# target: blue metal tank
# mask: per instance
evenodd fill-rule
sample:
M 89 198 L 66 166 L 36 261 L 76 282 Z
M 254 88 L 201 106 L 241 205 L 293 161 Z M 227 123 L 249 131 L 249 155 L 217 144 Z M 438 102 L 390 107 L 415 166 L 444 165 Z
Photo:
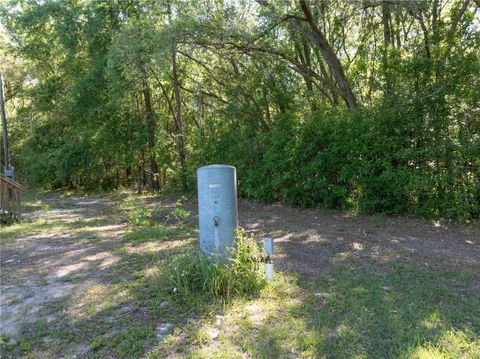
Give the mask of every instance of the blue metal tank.
M 228 252 L 228 248 L 234 245 L 235 231 L 238 225 L 237 196 L 236 173 L 235 167 L 227 165 L 209 165 L 198 169 L 197 174 L 198 196 L 200 247 L 204 253 L 217 255 L 224 258 Z

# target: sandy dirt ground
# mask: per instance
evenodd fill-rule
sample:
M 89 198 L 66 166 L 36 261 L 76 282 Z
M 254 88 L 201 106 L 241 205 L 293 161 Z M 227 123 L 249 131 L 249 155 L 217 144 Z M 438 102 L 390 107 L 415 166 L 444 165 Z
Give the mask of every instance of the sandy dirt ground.
M 373 261 L 397 260 L 417 267 L 456 271 L 467 271 L 472 273 L 472 285 L 480 289 L 480 233 L 477 226 L 446 225 L 415 219 L 349 215 L 345 213 L 298 209 L 279 204 L 267 205 L 241 199 L 239 203 L 239 224 L 259 236 L 270 236 L 275 239 L 276 253 L 274 260 L 277 268 L 296 272 L 305 277 L 310 278 L 338 263 L 347 262 L 352 256 L 358 259 L 357 263 L 368 265 Z M 0 330 L 2 335 L 15 339 L 23 327 L 41 318 L 51 322 L 63 314 L 61 307 L 54 305 L 68 298 L 76 298 L 105 280 L 101 273 L 120 260 L 115 250 L 125 244 L 120 242 L 125 233 L 133 228 L 118 212 L 118 203 L 122 197 L 94 197 L 76 196 L 64 197 L 58 194 L 51 194 L 41 200 L 49 208 L 30 208 L 24 217 L 28 220 L 54 219 L 58 225 L 21 234 L 1 246 L 1 307 Z M 171 199 L 159 198 L 147 198 L 146 206 L 173 206 L 175 202 Z M 191 214 L 189 220 L 192 224 L 196 223 L 196 200 L 186 200 L 183 205 Z M 73 356 L 81 357 L 89 348 L 81 345 L 72 349 Z M 68 280 L 74 274 L 75 281 Z

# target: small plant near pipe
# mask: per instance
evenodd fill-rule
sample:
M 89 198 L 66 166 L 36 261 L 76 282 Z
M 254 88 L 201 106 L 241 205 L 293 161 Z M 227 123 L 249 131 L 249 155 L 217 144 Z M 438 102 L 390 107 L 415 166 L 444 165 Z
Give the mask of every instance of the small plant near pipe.
M 191 293 L 202 293 L 217 298 L 221 298 L 227 301 L 235 296 L 253 294 L 257 293 L 265 283 L 261 270 L 262 248 L 251 236 L 247 235 L 243 229 L 239 228 L 236 232 L 235 245 L 231 250 L 227 259 L 223 260 L 205 255 L 197 248 L 186 254 L 175 258 L 170 267 L 169 279 L 173 293 L 182 299 L 188 300 Z
M 153 227 L 164 226 L 183 225 L 190 215 L 190 212 L 181 207 L 182 201 L 186 198 L 183 197 L 175 202 L 176 207 L 172 208 L 157 206 L 149 208 L 139 204 L 133 199 L 128 198 L 123 203 L 122 208 L 126 216 L 125 221 L 139 227 Z

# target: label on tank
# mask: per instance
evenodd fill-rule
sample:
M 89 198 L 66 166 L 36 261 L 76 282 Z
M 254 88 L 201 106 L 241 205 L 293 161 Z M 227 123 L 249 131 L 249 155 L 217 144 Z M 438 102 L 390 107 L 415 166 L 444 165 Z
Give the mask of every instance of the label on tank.
M 210 184 L 209 186 L 211 197 L 217 199 L 220 197 L 220 193 L 222 188 L 221 184 Z M 217 203 L 216 200 L 215 203 Z

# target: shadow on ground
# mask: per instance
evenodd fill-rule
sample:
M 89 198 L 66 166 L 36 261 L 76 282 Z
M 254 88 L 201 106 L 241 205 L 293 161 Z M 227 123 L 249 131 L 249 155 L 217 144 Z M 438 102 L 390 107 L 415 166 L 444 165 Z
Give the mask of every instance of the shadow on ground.
M 2 352 L 5 357 L 31 356 L 120 357 L 247 357 L 265 358 L 280 357 L 392 357 L 437 356 L 444 352 L 454 357 L 479 357 L 480 303 L 478 296 L 479 243 L 477 235 L 468 228 L 447 228 L 414 220 L 368 217 L 351 217 L 340 213 L 328 214 L 243 201 L 240 206 L 241 224 L 254 233 L 275 236 L 278 247 L 277 266 L 284 270 L 273 285 L 266 287 L 258 297 L 241 298 L 228 305 L 198 297 L 177 301 L 166 279 L 166 269 L 171 258 L 195 245 L 195 202 L 187 201 L 183 206 L 191 212 L 190 224 L 168 228 L 135 228 L 125 222 L 118 205 L 124 198 L 63 197 L 48 195 L 31 212 L 32 225 L 12 230 L 11 239 L 2 246 Z M 154 197 L 145 199 L 146 206 L 175 206 L 175 199 Z

